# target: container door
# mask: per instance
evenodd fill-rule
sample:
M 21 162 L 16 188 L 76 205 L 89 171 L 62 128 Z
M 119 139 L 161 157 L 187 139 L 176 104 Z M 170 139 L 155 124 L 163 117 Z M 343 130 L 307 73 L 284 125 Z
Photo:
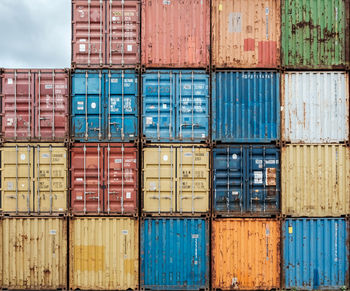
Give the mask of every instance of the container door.
M 106 41 L 107 45 L 107 62 L 110 66 L 117 65 L 137 65 L 140 61 L 139 51 L 140 39 L 139 27 L 140 21 L 139 13 L 140 5 L 138 1 L 108 1 L 107 6 L 107 34 L 108 36 Z
M 103 162 L 102 158 L 103 150 L 99 144 L 90 147 L 85 144 L 83 146 L 77 147 L 73 147 L 71 153 L 71 206 L 74 213 L 99 213 L 103 211 L 103 198 L 102 181 L 103 173 L 102 168 Z
M 143 134 L 147 140 L 154 141 L 170 141 L 176 138 L 174 125 L 175 123 L 175 92 L 174 92 L 176 77 L 172 72 L 162 73 L 158 71 L 157 73 L 147 74 L 143 75 L 143 94 L 142 98 L 143 102 Z
M 209 77 L 205 74 L 197 74 L 192 71 L 191 73 L 185 73 L 180 71 L 177 77 L 176 86 L 177 90 L 176 95 L 176 105 L 177 109 L 176 126 L 177 131 L 176 136 L 180 141 L 204 141 L 208 138 L 209 116 L 209 102 L 208 81 Z
M 41 212 L 45 213 L 64 212 L 67 210 L 67 150 L 63 145 L 60 147 L 49 145 L 45 146 L 37 145 L 34 149 L 34 162 L 35 192 L 34 199 L 35 211 L 39 213 Z
M 170 147 L 162 147 L 157 147 L 144 149 L 143 162 L 143 210 L 146 212 L 157 212 L 159 213 L 164 212 L 171 213 L 176 211 L 176 187 L 175 189 L 176 181 L 176 148 Z
M 35 86 L 36 90 L 35 97 L 36 102 L 35 113 L 36 122 L 35 131 L 35 136 L 40 140 L 53 140 L 51 141 L 60 140 L 62 141 L 68 137 L 68 97 L 69 93 L 68 82 L 68 72 L 51 70 L 49 71 L 40 71 L 35 74 Z
M 280 174 L 279 151 L 276 147 L 249 147 L 246 152 L 247 154 L 248 175 L 249 183 L 247 190 L 247 210 L 251 212 L 265 212 L 269 213 L 274 212 L 278 212 L 280 208 Z
M 33 184 L 33 151 L 31 146 L 20 146 L 16 145 L 9 147 L 4 147 L 2 150 L 2 171 L 1 175 L 2 185 L 2 208 L 4 212 L 23 213 L 29 213 L 33 211 L 33 191 L 34 193 Z
M 107 108 L 106 132 L 107 136 L 105 138 L 109 141 L 128 141 L 136 139 L 138 128 L 138 112 L 137 108 L 138 90 L 138 84 L 136 75 L 133 73 L 122 71 L 119 73 L 111 73 L 110 71 L 105 76 L 105 90 L 106 94 L 105 101 L 105 108 Z
M 245 167 L 246 169 L 245 152 L 243 146 L 228 146 L 224 148 L 216 148 L 213 153 L 214 171 L 214 210 L 221 212 L 245 212 L 245 199 L 246 185 L 245 180 L 246 174 Z
M 2 125 L 2 130 L 5 140 L 31 140 L 34 136 L 34 109 L 33 105 L 34 99 L 34 76 L 30 71 L 22 72 L 5 72 L 3 82 L 3 91 L 2 106 L 3 110 Z
M 105 183 L 104 210 L 108 213 L 112 212 L 123 213 L 137 213 L 138 174 L 137 167 L 137 151 L 136 147 L 125 146 L 123 143 L 121 146 L 112 146 L 108 145 L 104 150 L 104 177 Z
M 81 141 L 99 141 L 104 137 L 104 133 L 103 129 L 105 124 L 104 115 L 103 99 L 104 93 L 103 83 L 104 77 L 101 71 L 92 73 L 88 71 L 84 71 L 86 72 L 74 74 L 72 78 L 72 133 L 74 138 Z
M 202 148 L 180 146 L 177 150 L 177 194 L 177 212 L 189 212 L 193 213 L 198 212 L 207 212 L 209 209 L 209 154 L 208 149 Z

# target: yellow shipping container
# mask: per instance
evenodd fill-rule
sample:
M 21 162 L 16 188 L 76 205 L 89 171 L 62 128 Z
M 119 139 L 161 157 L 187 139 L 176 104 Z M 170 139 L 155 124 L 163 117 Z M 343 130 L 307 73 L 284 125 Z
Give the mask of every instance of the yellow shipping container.
M 27 213 L 64 213 L 67 209 L 67 150 L 63 144 L 50 144 L 46 143 L 34 144 L 16 144 L 6 143 L 2 149 L 1 167 L 2 197 L 2 206 L 3 212 L 16 214 Z
M 15 289 L 30 289 L 34 290 L 63 289 L 67 289 L 67 221 L 63 218 L 34 217 L 28 218 L 13 217 L 0 219 L 0 232 L 2 233 L 0 241 L 1 257 L 0 268 L 1 272 L 0 277 L 0 284 L 2 288 Z
M 138 286 L 138 259 L 139 255 L 138 236 L 138 220 L 134 218 L 88 217 L 70 219 L 70 260 L 69 264 L 70 268 L 70 289 L 95 290 L 119 290 L 136 289 Z
M 282 213 L 286 215 L 295 216 L 309 216 L 314 217 L 339 216 L 349 214 L 350 202 L 350 149 L 343 145 L 288 145 L 282 149 Z
M 142 200 L 143 204 L 142 208 L 144 212 L 157 213 L 203 213 L 209 211 L 209 179 L 210 175 L 209 160 L 209 149 L 196 145 L 176 145 L 157 145 L 152 147 L 148 147 L 143 149 L 142 191 L 143 195 Z

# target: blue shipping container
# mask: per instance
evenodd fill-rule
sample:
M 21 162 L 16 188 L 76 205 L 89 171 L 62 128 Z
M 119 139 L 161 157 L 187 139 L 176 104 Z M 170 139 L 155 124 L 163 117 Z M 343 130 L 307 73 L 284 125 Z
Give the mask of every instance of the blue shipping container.
M 348 256 L 347 241 L 348 233 L 346 220 L 341 218 L 302 218 L 298 219 L 287 219 L 283 224 L 283 258 L 284 286 L 289 289 L 291 288 L 307 290 L 338 289 L 347 285 L 348 267 Z
M 79 141 L 88 142 L 106 141 L 109 142 L 127 142 L 136 140 L 138 133 L 138 78 L 134 71 L 130 70 L 124 71 L 120 70 L 104 71 L 92 70 L 76 70 L 72 77 L 72 137 Z
M 149 218 L 141 221 L 141 288 L 156 290 L 195 290 L 209 288 L 209 228 L 208 221 L 204 219 L 193 218 Z
M 208 140 L 209 136 L 209 92 L 208 88 L 209 80 L 209 75 L 202 71 L 176 70 L 167 70 L 155 71 L 151 70 L 143 75 L 143 86 L 142 90 L 143 106 L 143 134 L 146 140 L 153 142 L 199 142 Z
M 221 71 L 212 74 L 212 136 L 213 140 L 225 143 L 231 142 L 244 143 L 268 143 L 280 139 L 280 77 L 279 73 L 271 71 Z
M 277 147 L 268 145 L 232 145 L 228 146 L 218 146 L 213 149 L 214 212 L 223 214 L 228 213 L 256 215 L 259 216 L 275 214 L 280 211 L 280 151 Z

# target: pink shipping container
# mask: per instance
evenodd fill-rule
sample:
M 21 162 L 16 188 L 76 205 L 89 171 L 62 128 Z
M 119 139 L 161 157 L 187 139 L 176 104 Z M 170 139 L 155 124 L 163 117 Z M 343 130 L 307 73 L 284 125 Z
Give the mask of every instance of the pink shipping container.
M 149 67 L 156 67 L 161 68 L 165 67 L 180 68 L 204 68 L 209 66 L 210 36 L 210 0 L 187 0 L 183 1 L 173 0 L 142 0 L 142 65 Z
M 133 0 L 88 0 L 72 0 L 72 66 L 77 68 L 94 67 L 132 67 L 140 64 L 140 6 L 139 1 Z
M 138 161 L 137 163 L 138 152 L 137 148 L 134 144 L 126 143 L 121 144 L 119 143 L 76 143 L 71 149 L 70 159 L 71 195 L 71 208 L 74 214 L 112 214 L 133 215 L 137 214 L 138 206 Z
M 68 138 L 69 120 L 69 104 L 68 100 L 69 92 L 69 73 L 63 69 L 50 69 L 34 70 L 22 69 L 18 70 L 12 69 L 4 69 L 2 77 L 2 136 L 5 141 L 47 141 L 51 142 L 60 141 L 64 141 Z

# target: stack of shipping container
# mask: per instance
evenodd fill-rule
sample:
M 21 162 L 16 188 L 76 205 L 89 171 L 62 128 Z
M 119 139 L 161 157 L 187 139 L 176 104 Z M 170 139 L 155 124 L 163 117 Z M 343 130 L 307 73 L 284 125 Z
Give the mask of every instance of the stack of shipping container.
M 4 289 L 53 290 L 283 290 L 343 289 L 349 286 L 349 265 L 350 163 L 349 130 L 350 0 L 184 0 L 72 0 L 72 69 L 3 69 L 0 78 L 2 138 L 1 144 L 0 286 Z

